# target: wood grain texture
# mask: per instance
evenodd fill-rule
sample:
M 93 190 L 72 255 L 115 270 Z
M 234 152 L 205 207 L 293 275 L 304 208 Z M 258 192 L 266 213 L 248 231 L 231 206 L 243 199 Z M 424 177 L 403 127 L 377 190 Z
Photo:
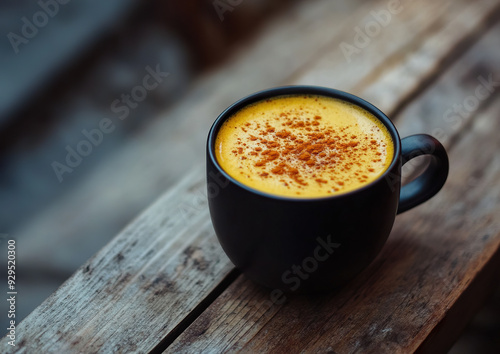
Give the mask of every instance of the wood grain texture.
M 500 82 L 500 71 L 497 66 L 499 55 L 495 47 L 500 31 L 500 26 L 496 26 L 418 100 L 404 110 L 398 118 L 397 125 L 408 134 L 419 132 L 439 133 L 450 154 L 450 177 L 443 190 L 424 206 L 419 207 L 400 216 L 382 253 L 360 277 L 336 294 L 321 296 L 288 296 L 288 302 L 282 306 L 272 303 L 270 291 L 259 287 L 242 276 L 232 284 L 165 352 L 228 351 L 259 352 L 405 352 L 445 352 L 483 302 L 490 291 L 497 285 L 500 274 L 500 222 L 497 217 L 500 213 L 500 165 L 498 131 L 500 127 L 499 113 L 500 109 L 500 84 L 488 98 L 478 101 L 478 107 L 466 117 L 450 119 L 446 112 L 457 104 L 462 104 L 474 96 L 479 83 L 478 76 L 493 77 L 495 82 Z
M 39 307 L 18 327 L 17 348 L 19 352 L 85 352 L 125 352 L 136 351 L 143 352 L 151 349 L 164 338 L 165 334 L 173 330 L 196 305 L 219 284 L 233 267 L 225 255 L 221 252 L 214 235 L 206 207 L 198 208 L 205 203 L 205 195 L 199 192 L 204 185 L 200 170 L 195 170 L 182 184 L 159 199 L 153 206 L 140 216 L 116 238 L 83 266 L 55 293 Z M 1 351 L 6 352 L 9 348 L 4 338 Z
M 401 216 L 384 251 L 368 270 L 347 288 L 334 296 L 292 298 L 282 307 L 269 302 L 269 292 L 240 277 L 169 347 L 169 351 L 192 351 L 233 349 L 273 351 L 284 350 L 297 343 L 308 349 L 322 351 L 331 348 L 348 351 L 354 348 L 376 348 L 384 350 L 417 349 L 430 334 L 440 338 L 438 328 L 448 307 L 452 309 L 464 288 L 495 254 L 498 247 L 498 226 L 490 215 L 497 206 L 494 178 L 498 178 L 498 162 L 487 164 L 496 145 L 479 144 L 491 153 L 472 161 L 481 173 L 477 175 L 481 182 L 475 189 L 460 182 L 472 172 L 466 168 L 474 156 L 462 153 L 477 142 L 486 142 L 493 127 L 481 130 L 491 122 L 492 109 L 486 110 L 489 100 L 484 100 L 476 120 L 469 119 L 458 131 L 445 124 L 442 129 L 451 129 L 448 144 L 455 159 L 464 158 L 444 190 L 424 207 Z M 67 351 L 142 352 L 150 350 L 176 330 L 230 273 L 232 266 L 218 245 L 209 220 L 204 189 L 204 170 L 197 167 L 191 174 L 133 222 L 109 244 L 81 268 L 54 294 L 18 326 L 18 349 L 22 352 L 63 352 Z M 391 37 L 390 49 L 378 59 L 387 74 L 411 63 L 411 57 L 403 54 L 407 47 L 406 35 L 412 32 L 412 54 L 430 58 L 422 68 L 412 66 L 405 74 L 413 80 L 408 89 L 386 89 L 388 84 L 382 78 L 366 79 L 370 71 L 356 77 L 357 65 L 335 66 L 340 78 L 346 69 L 355 76 L 355 81 L 344 81 L 346 89 L 355 87 L 360 82 L 367 82 L 356 89 L 385 92 L 383 109 L 394 112 L 403 98 L 409 97 L 443 68 L 440 64 L 465 37 L 477 36 L 485 21 L 498 11 L 496 2 L 483 0 L 477 8 L 460 1 L 436 5 L 430 1 L 419 1 L 418 9 L 428 9 L 430 17 L 415 16 L 409 31 L 404 20 L 394 22 L 391 32 L 400 33 L 401 37 Z M 236 70 L 236 78 L 249 77 L 254 63 L 245 61 L 238 69 L 230 68 L 219 77 L 220 88 L 207 98 L 191 97 L 191 103 L 182 104 L 174 112 L 169 134 L 182 147 L 186 147 L 182 171 L 190 164 L 200 165 L 203 154 L 200 150 L 209 124 L 222 105 L 229 104 L 240 92 L 229 92 L 231 86 L 223 86 L 228 74 Z M 322 55 L 327 56 L 336 51 L 343 40 L 351 40 L 352 29 L 338 34 L 330 33 L 314 45 L 330 43 Z M 438 18 L 448 11 L 459 15 L 472 14 L 467 27 L 452 18 L 442 22 Z M 366 65 L 370 64 L 370 52 L 389 40 L 381 33 L 366 50 Z M 370 12 L 373 5 L 360 7 L 350 21 L 362 21 Z M 263 82 L 266 86 L 284 79 L 285 71 L 296 72 L 300 66 L 294 66 Z M 318 55 L 302 55 L 302 64 L 314 71 Z M 146 147 L 152 152 L 165 130 L 160 130 L 147 136 L 154 142 Z M 302 51 L 296 37 L 304 28 L 299 27 L 289 38 L 293 38 L 291 52 Z M 173 156 L 177 152 L 162 150 L 147 165 Z M 179 139 L 191 131 L 197 147 L 188 148 L 189 142 Z M 460 86 L 447 73 L 446 80 L 453 87 Z M 433 130 L 434 119 L 421 124 L 428 129 Z M 403 112 L 400 128 L 410 125 Z M 3 351 L 10 350 L 4 338 L 0 345 Z M 426 45 L 433 38 L 443 45 Z M 437 85 L 433 94 L 443 98 Z M 341 21 L 338 28 L 345 28 L 347 21 Z M 323 32 L 312 28 L 310 35 Z M 492 57 L 483 61 L 491 66 Z M 123 158 L 113 169 L 127 161 Z M 418 40 L 418 35 L 427 36 L 425 40 Z M 297 75 L 294 82 L 303 83 Z M 376 6 L 386 6 L 381 0 Z

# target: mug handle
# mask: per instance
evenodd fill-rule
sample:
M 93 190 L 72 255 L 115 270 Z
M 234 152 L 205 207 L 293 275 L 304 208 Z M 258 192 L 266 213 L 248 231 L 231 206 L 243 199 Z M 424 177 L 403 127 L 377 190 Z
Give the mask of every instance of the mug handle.
M 421 175 L 411 182 L 401 188 L 400 195 L 400 199 L 397 214 L 404 212 L 426 201 L 435 195 L 442 187 L 447 179 L 449 168 L 449 163 L 447 154 L 442 144 L 436 139 L 426 134 L 417 134 L 405 138 L 401 140 L 402 152 L 402 166 L 413 158 L 423 155 L 429 155 L 432 157 L 429 165 Z

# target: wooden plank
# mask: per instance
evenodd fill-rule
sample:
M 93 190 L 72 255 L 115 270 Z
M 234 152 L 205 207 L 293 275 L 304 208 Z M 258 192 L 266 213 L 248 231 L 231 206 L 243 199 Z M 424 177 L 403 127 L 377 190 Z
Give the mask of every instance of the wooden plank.
M 427 38 L 437 35 L 445 24 L 462 11 L 464 6 L 463 2 L 453 3 L 448 1 L 440 2 L 419 2 L 403 0 L 397 14 L 392 14 L 386 27 L 382 28 L 376 36 L 370 37 L 365 47 L 356 47 L 359 51 L 352 54 L 346 54 L 342 46 L 348 45 L 355 46 L 356 29 L 359 28 L 363 31 L 367 23 L 374 21 L 373 12 L 387 11 L 387 3 L 376 4 L 360 18 L 353 18 L 349 26 L 342 29 L 341 40 L 330 43 L 315 59 L 315 63 L 303 68 L 288 79 L 287 84 L 297 84 L 316 85 L 337 88 L 356 94 L 361 93 L 360 88 L 364 88 L 381 76 L 384 71 L 399 63 L 409 50 L 414 50 Z M 462 37 L 450 38 L 453 42 L 443 48 L 445 52 L 454 45 L 454 41 Z M 441 27 L 435 24 L 441 22 Z
M 458 1 L 433 3 L 419 2 L 403 2 L 404 7 L 400 14 L 393 16 L 389 26 L 356 56 L 351 56 L 352 63 L 347 63 L 338 43 L 330 48 L 314 66 L 301 75 L 296 75 L 290 83 L 308 84 L 339 88 L 360 96 L 376 105 L 391 117 L 395 114 L 430 83 L 468 48 L 476 42 L 481 33 L 498 20 L 499 7 L 497 1 L 487 1 L 480 3 L 462 2 Z M 352 38 L 348 38 L 348 42 L 352 43 Z
M 495 47 L 500 31 L 497 25 L 427 92 L 404 111 L 396 122 L 408 133 L 417 133 L 409 128 L 415 119 L 421 132 L 431 133 L 441 128 L 450 156 L 450 177 L 444 189 L 426 205 L 399 216 L 388 242 L 380 255 L 365 272 L 338 293 L 321 296 L 288 296 L 288 302 L 281 306 L 270 301 L 270 290 L 262 289 L 241 275 L 165 352 L 231 351 L 258 352 L 392 352 L 445 352 L 483 301 L 491 288 L 497 286 L 500 273 L 500 221 L 496 217 L 500 212 L 500 157 L 497 153 L 500 145 L 497 135 L 500 125 L 498 114 L 500 107 L 498 87 L 488 99 L 478 100 L 478 108 L 457 127 L 456 121 L 450 122 L 445 112 L 455 104 L 463 103 L 474 94 L 479 83 L 477 75 L 491 76 L 500 82 L 500 72 L 497 66 L 499 54 Z
M 77 272 L 72 278 L 18 327 L 20 349 L 25 351 L 38 350 L 53 351 L 73 349 L 78 350 L 125 351 L 147 351 L 178 328 L 181 324 L 229 273 L 231 266 L 219 247 L 211 230 L 203 194 L 203 171 L 197 171 L 167 196 L 160 200 Z M 250 302 L 247 317 L 237 319 L 242 327 L 246 319 L 267 314 L 265 307 L 259 305 L 256 313 Z M 178 120 L 175 132 L 184 131 L 192 121 L 188 119 L 186 123 Z M 208 101 L 193 111 L 199 115 L 211 108 Z M 485 1 L 483 19 L 493 7 L 488 8 L 489 1 Z M 456 38 L 464 38 L 469 33 L 456 31 Z M 169 282 L 175 283 L 174 291 L 163 293 L 170 288 Z M 5 350 L 9 349 L 4 338 L 0 345 Z M 44 325 L 48 319 L 55 325 L 48 328 Z M 479 26 L 481 19 L 476 17 L 475 23 Z M 434 60 L 439 61 L 442 57 L 437 55 Z M 337 45 L 343 38 L 336 38 Z M 440 55 L 446 55 L 446 51 L 442 51 Z M 420 74 L 414 71 L 415 78 Z M 162 156 L 154 162 L 163 160 Z M 404 46 L 404 37 L 400 43 Z M 183 266 L 187 257 L 187 266 Z
M 199 179 L 200 171 L 196 170 L 185 181 L 158 200 L 149 210 L 140 216 L 116 238 L 82 267 L 55 293 L 39 307 L 18 327 L 17 350 L 21 352 L 31 352 L 35 349 L 40 352 L 81 352 L 96 351 L 111 352 L 146 351 L 151 349 L 189 313 L 195 308 L 198 303 L 217 286 L 232 269 L 232 265 L 220 250 L 211 226 L 206 208 L 199 210 L 198 206 L 205 197 L 197 193 L 204 183 Z M 5 338 L 1 345 L 5 353 L 9 348 Z

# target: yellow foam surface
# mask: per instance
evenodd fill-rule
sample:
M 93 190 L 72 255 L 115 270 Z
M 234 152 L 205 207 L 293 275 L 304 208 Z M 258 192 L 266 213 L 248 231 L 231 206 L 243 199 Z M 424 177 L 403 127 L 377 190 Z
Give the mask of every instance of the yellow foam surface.
M 226 172 L 235 179 L 252 188 L 275 195 L 300 198 L 322 197 L 351 191 L 369 183 L 381 175 L 389 166 L 393 156 L 393 145 L 391 137 L 384 125 L 370 113 L 355 105 L 336 99 L 323 96 L 302 95 L 298 96 L 280 96 L 250 105 L 242 109 L 224 122 L 217 135 L 215 150 L 217 161 Z

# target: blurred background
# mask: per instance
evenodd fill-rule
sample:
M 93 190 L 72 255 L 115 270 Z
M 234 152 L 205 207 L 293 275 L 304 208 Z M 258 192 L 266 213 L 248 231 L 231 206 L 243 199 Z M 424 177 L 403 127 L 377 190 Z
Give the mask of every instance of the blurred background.
M 6 254 L 6 239 L 14 239 L 17 243 L 18 306 L 17 321 L 27 315 L 53 292 L 81 265 L 101 248 L 129 222 L 192 167 L 189 158 L 195 152 L 183 150 L 171 153 L 178 159 L 161 160 L 161 139 L 185 139 L 168 135 L 169 124 L 182 124 L 182 118 L 167 124 L 170 115 L 183 116 L 179 103 L 189 94 L 191 98 L 202 97 L 224 78 L 231 91 L 231 61 L 250 43 L 256 40 L 259 31 L 293 15 L 295 11 L 306 11 L 305 1 L 284 1 L 245 0 L 217 8 L 212 0 L 158 1 L 121 0 L 49 1 L 42 2 L 9 0 L 0 2 L 0 33 L 4 35 L 0 46 L 0 234 L 5 235 L 1 242 L 1 254 Z M 468 353 L 480 348 L 497 348 L 500 312 L 498 293 L 473 322 L 453 349 L 452 353 Z M 293 65 L 293 60 L 270 39 L 271 50 L 261 52 L 266 55 L 290 59 L 279 65 Z M 185 149 L 197 149 L 204 144 L 204 137 L 192 137 L 197 143 L 181 145 Z M 2 303 L 0 323 L 7 328 L 6 305 Z M 212 78 L 222 74 L 220 81 Z M 343 5 L 340 1 L 338 7 L 341 12 Z

